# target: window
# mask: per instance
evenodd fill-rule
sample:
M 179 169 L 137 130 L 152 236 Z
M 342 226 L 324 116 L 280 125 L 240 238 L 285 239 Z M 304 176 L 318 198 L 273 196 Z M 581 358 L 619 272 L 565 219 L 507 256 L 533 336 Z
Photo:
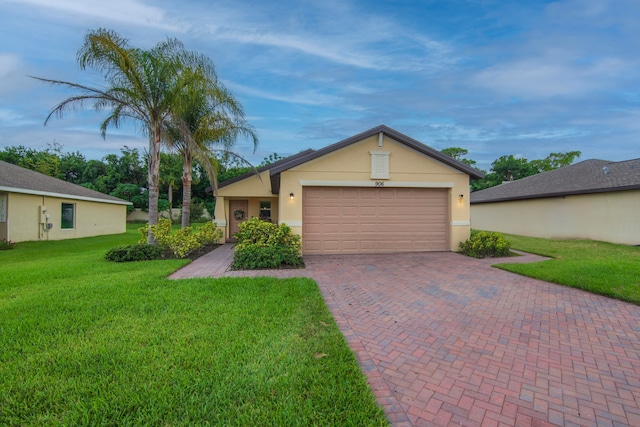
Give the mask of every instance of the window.
M 62 203 L 61 220 L 61 229 L 73 229 L 75 226 L 75 204 L 67 203 Z
M 8 197 L 7 194 L 0 194 L 0 222 L 6 222 L 7 214 L 7 201 Z
M 261 220 L 271 221 L 271 201 L 261 201 L 260 204 L 260 212 L 259 216 Z

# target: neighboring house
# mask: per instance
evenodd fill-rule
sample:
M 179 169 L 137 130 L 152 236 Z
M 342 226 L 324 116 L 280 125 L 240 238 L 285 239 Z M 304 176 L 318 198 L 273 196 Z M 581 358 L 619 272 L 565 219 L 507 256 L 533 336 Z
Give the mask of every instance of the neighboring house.
M 249 173 L 220 184 L 216 194 L 215 220 L 228 239 L 238 231 L 238 224 L 251 217 L 259 217 L 269 221 L 286 224 L 302 237 L 303 254 L 376 253 L 395 252 L 444 251 L 456 250 L 459 243 L 470 236 L 469 180 L 481 178 L 482 173 L 386 126 L 380 126 L 318 150 L 308 150 L 258 169 L 259 175 Z
M 549 238 L 580 238 L 636 245 L 640 244 L 640 159 L 617 162 L 593 159 L 471 193 L 472 228 L 527 236 Z
M 57 240 L 111 234 L 124 233 L 126 229 L 127 206 L 130 202 L 95 191 L 5 162 L 0 161 L 0 238 L 16 242 L 34 240 Z

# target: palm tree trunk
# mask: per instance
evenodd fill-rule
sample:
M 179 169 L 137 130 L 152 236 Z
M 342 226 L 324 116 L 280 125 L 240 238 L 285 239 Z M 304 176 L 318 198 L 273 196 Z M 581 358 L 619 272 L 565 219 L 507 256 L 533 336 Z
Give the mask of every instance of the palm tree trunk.
M 159 123 L 152 123 L 149 136 L 150 140 L 149 142 L 148 171 L 149 201 L 148 222 L 150 226 L 158 224 L 158 210 L 159 188 L 159 176 L 160 154 L 160 127 Z M 150 229 L 148 236 L 148 243 L 150 244 L 157 245 L 157 241 L 152 234 Z
M 168 192 L 169 210 L 170 220 L 173 221 L 173 215 L 172 211 L 173 199 L 172 193 L 173 193 L 172 185 L 172 181 L 169 181 L 168 188 Z
M 183 183 L 182 216 L 182 229 L 190 225 L 191 197 L 192 169 L 193 160 L 190 152 L 184 153 L 183 162 L 183 175 L 182 179 Z

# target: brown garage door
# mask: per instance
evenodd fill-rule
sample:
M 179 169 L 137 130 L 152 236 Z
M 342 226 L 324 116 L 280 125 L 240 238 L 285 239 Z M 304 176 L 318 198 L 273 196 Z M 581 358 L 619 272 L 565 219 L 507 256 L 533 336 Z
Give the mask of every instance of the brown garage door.
M 304 254 L 369 253 L 434 251 L 448 251 L 448 189 L 391 188 L 309 187 L 303 187 L 303 250 Z

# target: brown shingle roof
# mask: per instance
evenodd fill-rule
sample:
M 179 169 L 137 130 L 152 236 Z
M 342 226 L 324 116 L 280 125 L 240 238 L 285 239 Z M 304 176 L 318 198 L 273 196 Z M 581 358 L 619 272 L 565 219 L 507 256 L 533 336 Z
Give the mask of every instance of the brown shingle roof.
M 5 162 L 0 160 L 0 191 L 4 191 L 31 194 L 56 196 L 66 198 L 82 200 L 87 200 L 105 203 L 126 204 L 130 204 L 130 202 L 108 195 L 74 184 Z
M 587 160 L 571 165 L 486 189 L 471 193 L 471 204 L 551 197 L 559 196 L 640 189 L 640 158 L 618 162 L 595 159 Z

